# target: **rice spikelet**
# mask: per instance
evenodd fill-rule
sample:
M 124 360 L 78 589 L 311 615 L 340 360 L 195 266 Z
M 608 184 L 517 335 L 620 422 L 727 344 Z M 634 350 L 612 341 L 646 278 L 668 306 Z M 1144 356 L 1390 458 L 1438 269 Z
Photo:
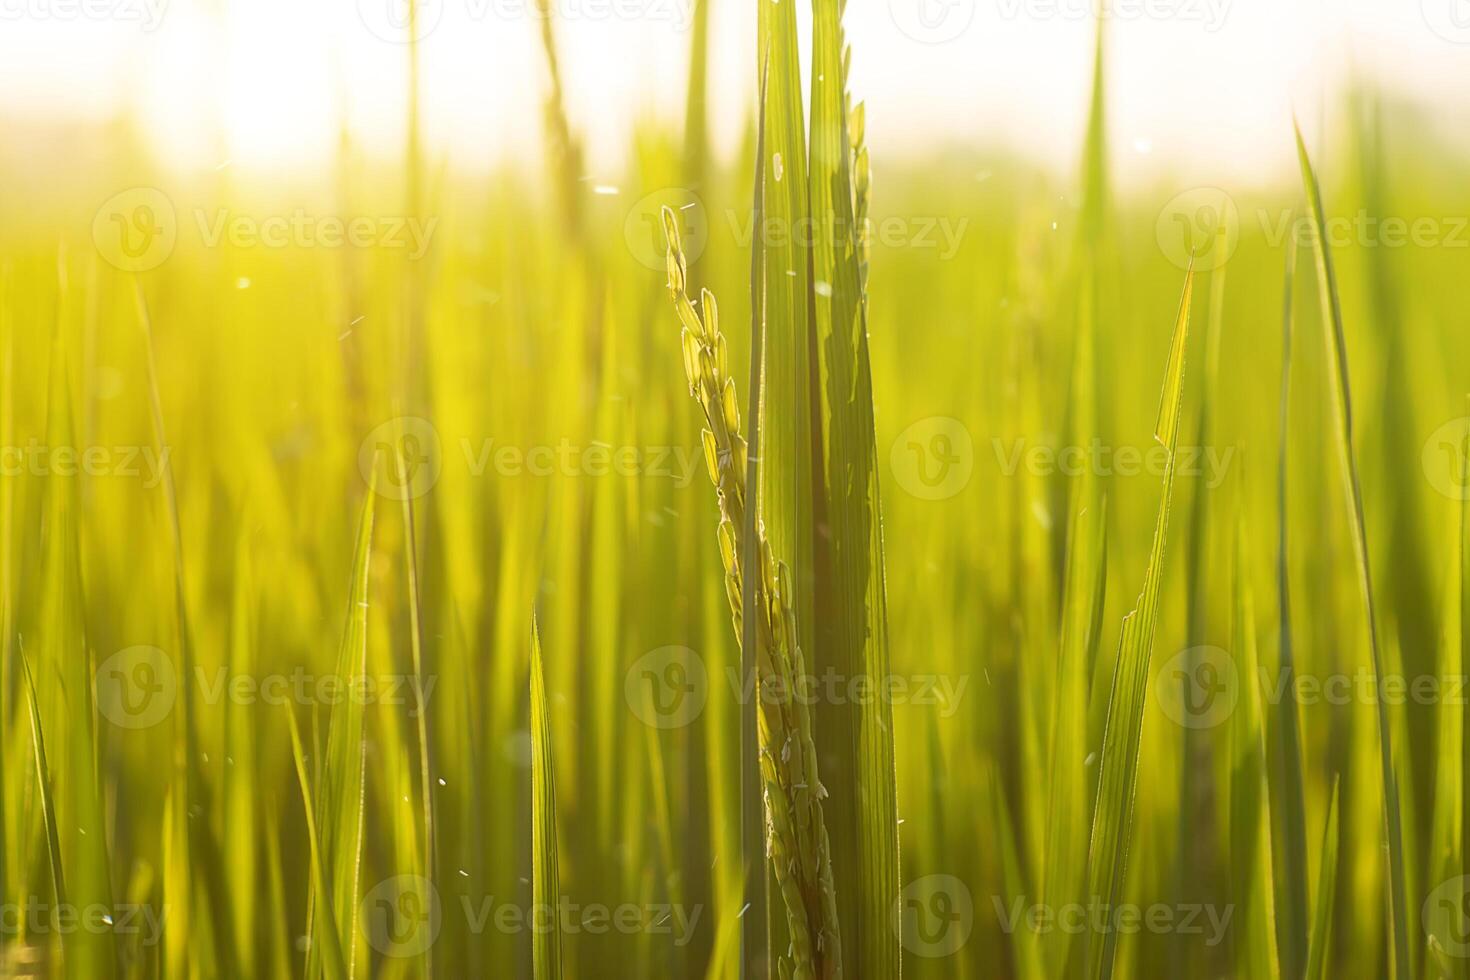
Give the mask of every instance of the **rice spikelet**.
M 827 792 L 819 781 L 810 709 L 802 699 L 792 697 L 806 672 L 802 653 L 797 643 L 791 573 L 774 557 L 764 530 L 758 520 L 756 538 L 758 578 L 754 584 L 757 648 L 756 653 L 760 756 L 765 801 L 767 854 L 784 900 L 791 939 L 792 976 L 798 980 L 841 977 L 839 929 L 828 839 L 821 803 Z M 749 502 L 746 483 L 747 446 L 741 434 L 737 393 L 729 374 L 727 345 L 720 331 L 715 297 L 703 289 L 698 311 L 688 297 L 686 264 L 675 214 L 665 206 L 661 214 L 667 242 L 668 287 L 682 327 L 682 348 L 691 394 L 704 410 L 707 426 L 702 435 L 706 462 L 720 505 L 719 544 L 737 639 L 743 635 L 742 577 L 750 566 L 740 532 Z

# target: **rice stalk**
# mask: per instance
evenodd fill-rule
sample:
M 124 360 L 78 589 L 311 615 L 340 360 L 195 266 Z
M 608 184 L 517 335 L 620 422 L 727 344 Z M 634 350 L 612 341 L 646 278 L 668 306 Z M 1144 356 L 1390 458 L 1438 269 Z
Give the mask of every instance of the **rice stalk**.
M 557 839 L 557 819 L 554 766 L 544 663 L 538 626 L 532 617 L 530 680 L 530 710 L 532 753 L 532 855 L 534 908 L 560 909 L 559 869 Z M 533 939 L 533 967 L 536 980 L 559 980 L 562 975 L 561 934 L 559 920 L 549 929 L 535 929 Z
M 1109 909 L 1116 908 L 1121 898 L 1132 830 L 1134 802 L 1141 744 L 1141 731 L 1162 579 L 1162 568 L 1175 473 L 1177 439 L 1182 403 L 1186 347 L 1193 286 L 1193 267 L 1187 273 L 1173 333 L 1154 439 L 1168 450 L 1161 497 L 1143 586 L 1135 608 L 1124 617 L 1109 699 L 1088 860 L 1088 895 Z M 1114 929 L 1088 935 L 1086 975 L 1094 980 L 1109 980 L 1113 973 L 1117 940 Z
M 1301 977 L 1306 967 L 1311 912 L 1308 901 L 1306 855 L 1305 798 L 1300 729 L 1296 698 L 1281 698 L 1268 729 L 1273 771 L 1280 785 L 1278 806 L 1272 807 L 1277 889 L 1277 928 L 1282 974 L 1289 978 Z M 1288 550 L 1289 513 L 1287 503 L 1288 460 L 1290 456 L 1289 413 L 1293 335 L 1293 300 L 1297 249 L 1294 244 L 1286 249 L 1282 319 L 1282 362 L 1279 404 L 1279 433 L 1277 485 L 1278 536 L 1276 554 L 1276 573 L 1279 614 L 1277 679 L 1289 689 L 1295 684 L 1296 672 L 1293 642 Z
M 365 706 L 362 699 L 348 697 L 332 706 L 315 802 L 317 823 L 322 833 L 322 854 L 330 889 L 329 893 L 313 887 L 312 917 L 343 936 L 342 954 L 350 975 L 356 964 L 357 935 L 356 920 L 364 834 L 366 770 Z M 348 597 L 347 614 L 335 670 L 343 685 L 358 683 L 366 676 L 368 599 L 376 496 L 376 467 L 360 512 Z M 308 976 L 315 976 L 323 963 L 317 942 L 308 949 Z
M 1231 881 L 1231 898 L 1245 933 L 1236 944 L 1236 974 L 1264 980 L 1276 980 L 1281 976 L 1277 934 L 1272 843 L 1272 808 L 1263 704 L 1257 679 L 1259 656 L 1256 634 L 1255 604 L 1249 578 L 1248 538 L 1244 516 L 1237 513 L 1234 558 L 1233 604 L 1235 612 L 1233 648 L 1239 678 L 1244 678 L 1238 702 L 1229 720 L 1229 747 L 1230 761 L 1229 806 L 1230 851 L 1227 867 Z
M 314 815 L 317 805 L 309 780 L 301 737 L 293 708 L 287 705 L 285 710 L 295 771 L 301 792 L 309 849 L 309 875 L 314 904 L 330 911 L 333 907 L 330 878 L 327 872 L 323 841 Z M 311 958 L 320 965 L 315 969 L 308 967 L 308 976 L 323 976 L 330 980 L 345 980 L 349 975 L 340 938 L 330 914 L 318 914 L 312 916 L 312 925 L 308 932 Z
M 682 346 L 691 394 L 702 407 L 708 427 L 703 432 L 705 460 L 715 486 L 722 518 L 718 536 L 736 634 L 741 637 L 747 614 L 754 620 L 756 640 L 755 696 L 759 699 L 760 761 L 764 787 L 767 854 L 785 904 L 791 941 L 792 976 L 800 980 L 841 976 L 841 945 L 827 831 L 821 803 L 828 793 L 819 778 L 811 715 L 804 699 L 792 697 L 799 679 L 807 675 L 803 655 L 796 638 L 791 572 L 774 555 L 762 523 L 757 525 L 755 555 L 750 555 L 737 529 L 743 525 L 751 502 L 747 494 L 747 447 L 741 432 L 735 381 L 728 374 L 728 348 L 720 331 L 716 301 L 707 289 L 701 293 L 700 313 L 686 296 L 686 265 L 676 216 L 666 207 L 661 213 L 667 242 L 668 287 L 682 327 Z M 743 609 L 742 590 L 753 581 L 755 608 Z
M 1322 841 L 1314 920 L 1304 975 L 1307 980 L 1325 980 L 1328 955 L 1332 944 L 1332 926 L 1337 886 L 1338 858 L 1340 840 L 1339 827 L 1339 783 L 1334 779 Z
M 865 230 L 870 192 L 863 108 L 853 109 L 849 85 L 851 50 L 845 43 L 842 0 L 813 0 L 813 15 L 809 206 L 812 223 L 809 357 L 813 466 L 812 493 L 814 579 L 813 669 L 822 676 L 838 676 L 879 690 L 890 676 L 887 593 L 866 292 L 868 244 Z M 901 969 L 899 936 L 890 923 L 900 900 L 900 861 L 892 699 L 880 696 L 870 703 L 850 704 L 823 698 L 815 710 L 818 757 L 832 794 L 829 825 L 840 918 L 845 924 L 842 962 L 855 976 L 895 978 Z
M 67 902 L 64 870 L 57 827 L 52 775 L 48 759 L 40 709 L 28 659 L 22 647 L 19 653 L 25 680 L 26 702 L 29 715 L 42 815 L 52 882 L 52 893 L 59 907 Z
M 1328 240 L 1321 191 L 1298 126 L 1295 130 L 1298 158 L 1312 226 L 1320 306 L 1326 321 L 1323 332 L 1334 408 L 1334 430 L 1341 486 L 1352 525 L 1351 532 L 1360 598 L 1364 610 L 1373 670 L 1378 684 L 1383 685 L 1386 669 L 1380 648 L 1379 631 L 1369 559 L 1362 490 L 1354 450 L 1350 383 L 1342 313 Z M 1385 698 L 1376 698 L 1379 756 L 1388 851 L 1389 901 L 1393 963 L 1397 980 L 1411 977 L 1409 948 L 1404 839 L 1397 777 L 1395 773 L 1390 720 Z
M 423 842 L 423 875 L 432 890 L 435 877 L 435 834 L 431 747 L 428 726 L 428 712 L 424 697 L 426 677 L 424 666 L 422 611 L 417 532 L 413 496 L 405 493 L 402 500 L 402 507 L 409 630 L 412 669 L 417 680 L 414 710 L 418 748 L 419 785 Z M 396 468 L 399 486 L 409 486 L 404 453 L 394 450 L 392 463 Z M 432 944 L 426 944 L 423 954 L 423 968 L 425 976 L 433 977 Z
M 186 864 L 192 869 L 196 860 L 201 867 L 207 909 L 217 956 L 222 963 L 235 962 L 234 934 L 227 910 L 230 900 L 225 883 L 225 862 L 208 821 L 190 819 L 185 826 Z M 184 684 L 181 691 L 175 764 L 183 782 L 182 804 L 187 812 L 209 812 L 212 807 L 212 791 L 203 771 L 194 684 Z M 173 565 L 174 610 L 179 650 L 180 671 L 185 677 L 194 676 L 195 663 L 192 628 L 189 615 L 181 517 L 172 467 L 166 469 L 161 487 L 170 536 Z M 134 300 L 142 339 L 149 394 L 149 414 L 154 442 L 160 451 L 168 445 L 153 342 L 152 317 L 140 282 L 134 280 Z M 189 889 L 196 887 L 191 879 Z

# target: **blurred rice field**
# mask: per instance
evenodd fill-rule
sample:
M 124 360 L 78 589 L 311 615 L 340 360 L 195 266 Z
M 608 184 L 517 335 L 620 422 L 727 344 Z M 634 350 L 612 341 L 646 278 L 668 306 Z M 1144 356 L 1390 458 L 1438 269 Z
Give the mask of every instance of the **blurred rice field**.
M 1462 290 L 1470 256 L 1467 155 L 1406 102 L 1356 83 L 1303 129 L 1324 206 L 1319 227 L 1303 179 L 1238 186 L 1122 186 L 1110 169 L 1103 57 L 1083 155 L 1063 178 L 1001 150 L 935 150 L 920 160 L 868 163 L 839 58 L 838 0 L 814 0 L 815 37 L 799 41 L 789 8 L 763 6 L 751 118 L 709 120 L 697 19 L 686 126 L 641 125 L 620 174 L 587 174 L 576 125 L 549 89 L 545 173 L 453 171 L 411 136 L 399 166 L 369 159 L 345 133 L 332 179 L 260 182 L 226 168 L 189 177 L 163 165 L 126 117 L 68 160 L 3 154 L 0 215 L 0 975 L 52 977 L 766 977 L 1465 977 L 1470 970 L 1464 680 L 1470 357 Z M 709 471 L 733 480 L 736 462 L 707 448 L 689 389 L 662 208 L 674 213 L 691 293 L 713 295 L 757 484 L 749 496 L 786 579 L 746 560 L 757 524 L 724 531 Z M 825 883 L 790 906 L 781 863 L 829 869 L 841 939 L 822 926 L 805 958 L 791 930 L 822 919 Z M 770 665 L 794 650 L 757 636 L 755 605 L 791 605 L 797 688 L 769 696 Z M 712 126 L 741 126 L 741 151 L 729 160 L 709 150 Z M 776 740 L 808 710 L 816 748 L 804 770 L 799 739 Z M 763 657 L 758 685 L 743 671 L 740 630 Z

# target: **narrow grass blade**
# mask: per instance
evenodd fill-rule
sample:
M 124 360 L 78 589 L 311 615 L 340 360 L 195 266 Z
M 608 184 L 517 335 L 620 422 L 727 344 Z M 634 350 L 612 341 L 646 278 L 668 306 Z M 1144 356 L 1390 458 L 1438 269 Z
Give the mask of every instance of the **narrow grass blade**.
M 1002 781 L 996 771 L 990 772 L 990 792 L 999 839 L 1000 857 L 1006 905 L 1022 901 L 1031 893 L 1022 869 L 1021 857 Z M 1011 950 L 1016 966 L 1016 976 L 1025 980 L 1042 980 L 1049 975 L 1046 969 L 1041 942 L 1041 933 L 1023 917 L 1008 930 Z
M 548 702 L 540 637 L 533 617 L 531 640 L 530 686 L 530 708 L 532 751 L 532 848 L 534 908 L 560 909 L 559 870 L 557 843 L 557 819 L 553 753 Z M 535 980 L 558 980 L 562 976 L 560 920 L 551 929 L 535 929 L 533 943 L 533 960 Z
M 740 835 L 744 885 L 741 918 L 740 977 L 744 980 L 767 974 L 770 968 L 770 907 L 764 843 L 764 814 L 759 756 L 759 708 L 754 698 L 740 707 Z M 766 286 L 766 261 L 764 241 L 758 238 L 752 246 L 750 278 L 751 306 L 749 384 L 749 425 L 745 484 L 748 489 L 762 487 L 764 369 L 768 292 Z M 756 141 L 757 148 L 753 196 L 754 227 L 763 227 L 765 212 L 766 169 L 764 165 L 769 94 L 769 47 L 763 47 Z M 741 677 L 757 676 L 757 622 L 754 616 L 743 618 L 740 625 Z M 748 506 L 740 530 L 743 553 L 750 555 L 757 551 L 758 506 Z M 756 576 L 746 576 L 742 584 L 741 609 L 753 609 L 756 601 Z
M 1457 608 L 1459 657 L 1458 666 L 1461 676 L 1470 675 L 1470 495 L 1461 499 L 1459 508 L 1458 575 L 1459 590 L 1453 601 Z M 1459 873 L 1470 875 L 1470 711 L 1461 711 L 1460 751 L 1461 755 L 1460 790 L 1460 858 Z M 1470 451 L 1461 455 L 1463 479 L 1470 480 Z M 1465 974 L 1470 974 L 1470 964 L 1466 964 Z M 1470 407 L 1470 394 L 1466 404 Z
M 56 821 L 56 808 L 52 788 L 53 783 L 47 752 L 40 709 L 29 661 L 22 648 L 19 652 L 25 679 L 27 705 L 31 728 L 41 809 L 47 843 L 54 897 L 59 907 L 67 903 L 64 869 Z
M 1325 980 L 1327 959 L 1332 941 L 1332 926 L 1337 885 L 1339 842 L 1339 785 L 1334 781 L 1322 842 L 1314 921 L 1305 972 L 1305 980 Z
M 702 193 L 707 176 L 709 148 L 707 96 L 709 64 L 709 27 L 711 0 L 693 0 L 690 36 L 690 56 L 684 130 L 684 172 L 687 188 Z
M 1230 845 L 1231 901 L 1236 910 L 1236 975 L 1272 980 L 1281 976 L 1277 944 L 1268 759 L 1261 692 L 1256 680 L 1259 666 L 1254 599 L 1249 580 L 1248 542 L 1243 515 L 1238 517 L 1235 538 L 1233 604 L 1236 612 L 1233 647 L 1238 675 L 1241 680 L 1238 702 L 1230 717 Z
M 309 929 L 308 977 L 324 977 L 328 980 L 346 980 L 348 972 L 340 936 L 330 914 L 333 907 L 330 879 L 320 831 L 314 813 L 317 807 L 310 785 L 299 728 L 292 707 L 287 705 L 286 714 L 294 765 L 301 792 L 309 846 L 310 866 L 309 872 L 315 913 Z
M 416 724 L 423 847 L 422 858 L 423 875 L 432 893 L 435 876 L 435 833 L 431 746 L 429 732 L 428 707 L 426 702 L 427 678 L 424 667 L 422 611 L 416 518 L 413 496 L 405 493 L 402 498 L 402 515 L 404 530 L 405 569 L 407 579 L 410 646 L 413 672 L 417 680 L 415 687 L 416 699 L 413 712 Z M 398 486 L 409 486 L 406 460 L 402 452 L 394 451 L 394 462 L 398 475 Z M 432 952 L 433 943 L 425 944 L 422 966 L 425 976 L 433 977 Z
M 1106 590 L 1107 539 L 1106 497 L 1082 508 L 1070 524 L 1062 632 L 1053 715 L 1049 805 L 1046 830 L 1045 867 L 1041 895 L 1044 904 L 1056 907 L 1078 900 L 1085 879 L 1088 841 L 1086 815 L 1089 807 L 1086 765 L 1090 667 L 1095 660 Z M 1049 976 L 1072 975 L 1073 935 L 1063 930 L 1052 930 L 1045 939 L 1045 966 Z
M 1193 286 L 1193 268 L 1188 270 L 1173 333 L 1154 438 L 1168 450 L 1160 502 L 1143 586 L 1136 607 L 1124 617 L 1109 702 L 1088 862 L 1089 895 L 1109 909 L 1118 906 L 1124 881 L 1131 833 L 1142 724 L 1161 582 L 1165 543 L 1175 472 L 1175 452 L 1182 400 L 1186 347 Z M 1116 951 L 1116 931 L 1108 930 L 1102 934 L 1091 933 L 1088 939 L 1086 976 L 1096 980 L 1111 978 Z
M 1273 772 L 1279 790 L 1272 809 L 1274 827 L 1273 838 L 1277 888 L 1278 940 L 1283 976 L 1298 978 L 1305 971 L 1311 910 L 1308 903 L 1305 794 L 1298 706 L 1294 697 L 1280 698 L 1268 725 Z M 1293 301 L 1297 250 L 1294 242 L 1286 248 L 1282 318 L 1282 361 L 1280 391 L 1277 503 L 1278 523 L 1276 571 L 1279 618 L 1277 678 L 1284 690 L 1295 690 L 1296 679 L 1289 577 L 1289 549 L 1288 466 L 1290 458 L 1289 411 L 1293 338 Z
M 260 846 L 256 829 L 262 817 L 259 805 L 260 744 L 262 737 L 253 706 L 224 701 L 224 751 L 226 760 L 221 797 L 225 816 L 225 875 L 231 897 L 230 910 L 233 945 L 243 975 L 254 975 L 260 970 L 256 932 L 261 903 L 255 900 Z M 256 651 L 257 635 L 255 587 L 248 544 L 248 535 L 241 531 L 237 539 L 233 564 L 234 583 L 227 663 L 233 677 L 257 676 Z
M 110 859 L 98 760 L 93 665 L 88 643 L 81 560 L 79 476 L 54 470 L 46 476 L 41 557 L 39 642 L 35 676 L 42 721 L 52 740 L 54 771 L 67 777 L 52 784 L 57 816 L 56 828 L 71 901 L 80 907 L 111 906 Z M 77 445 L 64 329 L 67 286 L 62 276 L 63 305 L 53 346 L 47 409 L 47 436 L 51 446 Z M 77 930 L 69 937 L 66 976 L 103 980 L 117 975 L 115 934 L 96 930 Z
M 1466 710 L 1455 698 L 1444 698 L 1437 708 L 1438 738 L 1434 798 L 1427 866 L 1430 895 L 1440 886 L 1465 874 L 1464 823 Z M 1464 676 L 1465 584 L 1467 549 L 1467 501 L 1461 500 L 1456 508 L 1458 522 L 1456 547 L 1445 591 L 1445 608 L 1437 674 L 1447 685 Z M 1462 980 L 1468 972 L 1465 958 L 1448 955 L 1448 941 L 1455 942 L 1462 909 L 1458 903 L 1426 902 L 1422 927 L 1427 937 L 1427 953 L 1444 977 Z M 1460 486 L 1470 486 L 1470 454 L 1460 453 Z
M 866 202 L 860 203 L 856 162 L 866 157 L 860 134 L 849 131 L 848 54 L 844 49 L 840 0 L 813 0 L 812 120 L 810 154 L 810 204 L 815 232 L 811 251 L 814 346 L 809 365 L 813 395 L 821 407 L 813 412 L 814 445 L 823 452 L 812 478 L 814 527 L 828 530 L 813 535 L 817 567 L 812 671 L 880 691 L 890 670 L 875 425 L 858 212 L 866 212 Z M 888 925 L 899 900 L 899 849 L 892 705 L 886 696 L 854 703 L 821 701 L 815 716 L 819 764 L 832 801 L 828 811 L 845 968 L 865 977 L 896 977 L 901 969 L 898 936 Z
M 760 411 L 763 430 L 759 488 L 751 494 L 758 502 L 773 552 L 788 564 L 794 577 L 798 647 L 814 651 L 811 633 L 814 623 L 815 581 L 813 491 L 819 456 L 814 450 L 812 374 L 814 336 L 811 324 L 811 259 L 808 236 L 792 234 L 766 235 L 765 229 L 795 229 L 809 227 L 806 132 L 795 3 L 760 3 L 757 48 L 765 60 L 766 90 L 760 168 L 763 193 L 760 245 L 763 296 L 762 401 L 752 403 L 751 414 Z M 785 945 L 773 936 L 772 947 L 779 949 Z
M 1382 690 L 1385 675 L 1369 560 L 1362 491 L 1354 452 L 1350 384 L 1342 315 L 1320 190 L 1299 127 L 1295 131 L 1298 158 L 1312 226 L 1320 306 L 1327 321 L 1324 325 L 1328 371 L 1334 404 L 1336 447 L 1340 468 L 1341 486 L 1352 525 L 1351 532 L 1360 597 L 1363 604 L 1375 678 Z M 1398 784 L 1395 772 L 1388 707 L 1384 698 L 1376 698 L 1379 749 L 1388 851 L 1389 903 L 1393 965 L 1398 980 L 1412 976 L 1407 924 L 1404 835 L 1401 820 Z
M 312 902 L 314 917 L 322 918 L 342 939 L 343 957 L 350 968 L 355 961 L 357 900 L 362 850 L 366 772 L 365 711 L 361 698 L 341 698 L 331 711 L 325 755 L 316 802 L 316 819 L 322 835 L 323 857 L 331 890 Z M 366 675 L 368 597 L 376 488 L 376 467 L 361 510 L 351 577 L 345 627 L 335 672 L 346 691 Z M 319 964 L 314 943 L 309 964 Z
M 196 874 L 203 879 L 205 902 L 220 963 L 235 962 L 233 927 L 229 917 L 230 896 L 225 884 L 225 863 L 208 821 L 190 819 L 184 829 L 187 845 L 185 861 L 192 877 Z M 211 811 L 210 784 L 202 771 L 194 684 L 181 684 L 180 710 L 175 723 L 177 732 L 175 765 L 182 779 L 183 805 L 186 812 Z M 173 561 L 173 595 L 181 674 L 186 678 L 195 676 L 193 640 L 188 605 L 181 516 L 173 470 L 168 467 L 160 486 L 168 522 Z M 148 385 L 150 422 L 154 441 L 160 453 L 168 448 L 153 342 L 152 320 L 141 283 L 134 279 L 134 300 L 142 338 Z M 189 889 L 196 887 L 191 879 Z

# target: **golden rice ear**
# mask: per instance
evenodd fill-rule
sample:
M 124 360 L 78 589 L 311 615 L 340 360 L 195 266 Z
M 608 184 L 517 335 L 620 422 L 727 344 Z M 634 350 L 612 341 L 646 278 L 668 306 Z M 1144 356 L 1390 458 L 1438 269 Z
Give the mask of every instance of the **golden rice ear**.
M 708 474 L 716 487 L 720 516 L 718 542 L 726 592 L 738 641 L 752 643 L 758 683 L 773 677 L 788 686 L 805 673 L 790 596 L 790 575 L 776 561 L 759 514 L 753 513 L 746 478 L 750 451 L 742 435 L 738 391 L 728 374 L 729 350 L 720 328 L 717 300 L 709 289 L 700 289 L 698 308 L 690 299 L 677 221 L 673 209 L 663 208 L 661 217 L 669 247 L 666 258 L 671 298 L 682 329 L 681 346 L 690 393 L 704 412 L 707 425 L 700 434 Z M 767 856 L 785 907 L 790 942 L 786 957 L 777 959 L 780 976 L 828 980 L 842 976 L 829 843 L 818 791 L 816 748 L 810 709 L 805 703 L 793 703 L 788 695 L 784 704 L 759 704 L 756 713 L 762 792 L 765 802 Z M 749 517 L 756 528 L 755 542 L 747 542 L 741 533 Z M 749 639 L 743 631 L 747 614 L 755 617 Z M 752 608 L 747 609 L 744 589 L 753 586 Z M 777 575 L 786 577 L 778 589 Z

